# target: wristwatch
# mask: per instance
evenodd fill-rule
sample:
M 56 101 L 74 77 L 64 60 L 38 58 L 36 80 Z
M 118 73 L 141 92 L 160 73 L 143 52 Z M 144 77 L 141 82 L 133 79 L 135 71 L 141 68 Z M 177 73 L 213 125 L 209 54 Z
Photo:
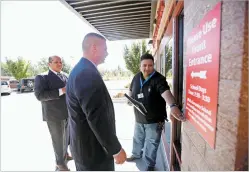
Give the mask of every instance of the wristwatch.
M 178 104 L 174 103 L 170 105 L 170 109 L 171 108 L 176 106 L 177 107 L 179 107 Z

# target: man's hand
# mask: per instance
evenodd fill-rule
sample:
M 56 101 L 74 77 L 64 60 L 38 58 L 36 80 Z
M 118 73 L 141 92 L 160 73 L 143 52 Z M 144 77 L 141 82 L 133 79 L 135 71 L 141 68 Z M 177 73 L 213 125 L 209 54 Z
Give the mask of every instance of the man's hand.
M 122 164 L 126 161 L 127 155 L 126 157 L 126 153 L 123 148 L 122 148 L 120 152 L 118 152 L 120 153 L 114 156 L 115 162 L 117 164 Z
M 172 115 L 178 120 L 183 122 L 187 120 L 186 119 L 182 114 L 180 110 L 177 106 L 175 106 L 171 108 L 171 113 L 170 111 L 171 115 Z
M 172 108 L 171 106 L 171 110 L 170 114 L 171 114 L 170 118 L 172 119 L 172 116 L 178 120 L 183 122 L 187 120 L 185 118 L 182 114 L 180 110 L 177 106 L 173 106 Z M 166 90 L 166 91 L 161 94 L 161 95 L 167 103 L 169 105 L 175 104 L 175 102 L 176 102 L 174 97 L 170 91 L 171 90 Z
M 65 94 L 66 92 L 66 87 L 62 87 L 64 88 L 61 88 L 63 93 Z

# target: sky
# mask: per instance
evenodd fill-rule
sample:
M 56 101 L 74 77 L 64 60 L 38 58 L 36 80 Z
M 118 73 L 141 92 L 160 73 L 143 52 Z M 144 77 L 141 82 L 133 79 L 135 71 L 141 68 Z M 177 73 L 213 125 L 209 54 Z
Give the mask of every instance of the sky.
M 81 47 L 82 41 L 85 35 L 90 32 L 97 32 L 88 25 L 65 6 L 65 5 L 58 1 L 5 1 L 1 1 L 1 61 L 4 62 L 6 57 L 14 59 L 18 57 L 22 57 L 35 63 L 44 57 L 48 57 L 52 55 L 58 55 L 64 58 L 69 63 L 74 66 L 82 56 L 82 49 Z M 119 66 L 125 70 L 125 63 L 123 59 L 123 49 L 124 45 L 130 45 L 134 41 L 128 40 L 124 41 L 107 41 L 108 52 L 109 54 L 105 62 L 101 67 L 108 69 L 114 69 Z

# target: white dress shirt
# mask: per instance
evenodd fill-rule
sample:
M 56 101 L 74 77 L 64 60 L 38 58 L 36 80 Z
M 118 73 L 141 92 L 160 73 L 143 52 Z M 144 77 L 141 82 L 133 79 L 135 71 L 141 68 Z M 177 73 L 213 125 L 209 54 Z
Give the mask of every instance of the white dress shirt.
M 58 89 L 59 91 L 59 96 L 63 95 L 64 94 L 62 90 L 62 88 Z M 58 72 L 55 71 L 50 68 L 51 71 L 57 76 L 61 79 L 58 75 Z

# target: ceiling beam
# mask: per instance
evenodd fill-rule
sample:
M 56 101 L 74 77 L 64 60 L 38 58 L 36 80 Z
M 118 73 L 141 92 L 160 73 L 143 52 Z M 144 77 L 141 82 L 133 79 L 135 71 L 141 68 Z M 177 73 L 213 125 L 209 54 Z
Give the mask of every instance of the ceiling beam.
M 134 23 L 122 24 L 118 25 L 120 24 L 115 25 L 101 26 L 96 27 L 96 29 L 101 29 L 105 28 L 103 29 L 108 28 L 125 28 L 123 27 L 127 28 L 142 27 L 149 27 L 149 22 L 145 23 L 141 23 L 137 24 L 134 25 Z
M 111 41 L 120 41 L 131 40 L 131 38 L 118 38 L 120 39 L 116 38 L 110 38 L 109 36 L 108 40 Z M 133 42 L 135 40 L 146 39 L 148 38 L 132 38 Z
M 130 36 L 132 35 L 127 36 L 119 35 L 107 35 L 106 33 L 105 37 L 108 38 L 112 38 L 113 40 L 113 38 L 117 39 L 121 38 L 126 39 L 135 39 L 148 38 L 148 36 L 146 35 L 142 35 L 138 36 L 140 35 L 134 36 Z
M 131 33 L 133 34 L 130 33 L 132 32 L 122 31 L 102 31 L 103 34 L 109 34 L 118 35 L 116 34 L 121 35 L 119 34 L 123 35 L 137 35 L 135 36 L 140 35 L 147 35 L 148 34 L 149 36 L 149 32 L 147 31 L 137 31 L 139 32 L 135 31 Z
M 107 31 L 111 32 L 109 31 L 113 32 L 120 31 L 133 32 L 133 31 L 136 32 L 149 32 L 149 29 L 139 28 L 131 28 L 127 29 L 129 28 L 122 28 L 124 29 L 120 28 L 120 29 L 113 28 L 109 29 L 99 29 L 100 32 L 105 32 L 105 31 L 109 32 Z
M 113 36 L 109 35 L 111 36 L 105 35 L 105 36 L 109 41 L 109 39 L 114 40 L 129 40 L 133 39 L 131 40 L 136 39 L 146 39 L 149 37 L 147 36 L 139 36 L 141 37 L 137 36 L 128 36 L 130 37 L 124 36 Z
M 97 0 L 87 0 L 74 2 L 70 2 L 70 0 L 69 0 L 66 2 L 70 5 L 75 5 L 84 4 L 84 3 L 96 1 Z
M 78 12 L 81 13 L 83 16 L 83 17 L 96 15 L 103 14 L 109 14 L 115 12 L 119 13 L 120 12 L 129 11 L 133 10 L 146 9 L 151 9 L 151 7 L 150 6 L 147 6 L 143 7 L 137 7 L 125 9 L 114 10 L 110 11 L 106 11 L 93 13 L 82 14 L 84 12 L 80 11 Z
M 134 1 L 134 2 L 130 4 L 118 5 L 106 7 L 100 8 L 93 8 L 89 10 L 84 10 L 79 12 L 84 13 L 93 12 L 100 11 L 114 9 L 126 7 L 133 7 L 136 5 L 139 6 L 139 5 L 143 5 L 148 4 L 148 7 L 151 7 L 151 2 L 147 1 L 149 2 L 144 2 Z M 86 5 L 85 7 L 87 7 Z M 128 9 L 130 8 L 126 8 Z M 120 10 L 122 10 L 121 8 Z
M 147 37 L 150 35 L 146 34 L 141 35 L 143 34 L 137 35 L 130 35 L 124 34 L 126 35 L 120 34 L 115 34 L 115 35 L 111 33 L 105 33 L 105 35 L 104 33 L 105 37 L 110 37 L 114 38 L 119 37 L 123 37 L 130 38 L 141 37 L 146 38 L 144 37 L 149 38 Z
M 117 19 L 121 19 L 119 18 L 123 19 L 130 18 L 134 18 L 132 17 L 138 18 L 142 16 L 147 16 L 148 19 L 150 16 L 150 14 L 148 13 L 144 13 L 146 14 L 139 14 L 124 16 L 112 17 L 110 16 L 109 18 L 105 18 L 90 20 L 89 19 L 87 20 L 91 22 L 100 21 L 110 20 Z
M 150 24 L 152 16 L 151 11 L 152 5 L 152 1 L 138 0 L 139 1 L 129 0 L 107 0 L 109 1 L 103 0 L 104 1 L 98 0 L 73 0 L 75 1 L 67 0 L 59 0 L 65 2 L 69 6 L 83 18 L 102 35 L 109 40 L 122 40 L 141 39 L 150 37 Z
M 90 20 L 88 20 L 92 25 L 104 23 L 118 23 L 116 22 L 120 23 L 121 22 L 122 23 L 124 21 L 139 21 L 144 19 L 148 19 L 146 20 L 150 21 L 150 17 L 139 17 L 135 18 L 131 18 L 125 19 L 113 20 L 105 21 L 93 22 Z
M 110 37 L 106 36 L 108 39 L 109 40 L 128 40 L 141 39 L 140 37 L 126 37 L 120 36 L 114 37 L 108 36 Z M 145 38 L 147 37 L 142 37 Z
M 124 32 L 129 32 L 129 33 L 133 31 L 135 32 L 133 33 L 149 33 L 149 32 L 148 28 L 147 30 L 140 30 L 134 29 L 130 28 L 132 29 L 117 30 L 114 28 L 115 29 L 111 29 L 103 30 L 105 29 L 101 30 L 98 31 L 102 32 L 117 32 L 122 31 L 120 32 L 124 31 L 122 32 L 126 31 Z
M 117 0 L 113 1 L 108 1 L 104 3 L 100 3 L 96 4 L 87 5 L 76 7 L 74 8 L 77 9 L 81 9 L 93 7 L 98 7 L 102 6 L 107 5 L 115 4 L 123 2 L 127 2 L 127 0 Z
M 116 35 L 121 36 L 125 36 L 130 35 L 128 37 L 134 36 L 137 37 L 147 35 L 147 37 L 149 37 L 149 33 L 139 33 L 141 34 L 132 33 L 128 32 L 130 33 L 117 32 L 113 33 L 114 32 L 109 33 L 111 32 L 101 32 L 105 35 L 118 36 Z
M 110 14 L 98 16 L 88 17 L 83 17 L 87 20 L 97 18 L 103 18 L 111 16 L 121 16 L 119 15 L 123 16 L 121 15 L 125 16 L 123 15 L 133 14 L 148 13 L 150 13 L 151 10 L 141 10 L 139 11 L 126 12 L 122 13 Z
M 64 0 L 58 0 L 64 5 L 66 5 L 64 6 L 70 10 L 68 11 L 70 11 L 76 15 L 78 17 L 87 25 L 91 28 L 98 33 L 102 35 L 102 33 L 101 33 L 92 25 L 79 13 L 70 5 Z
M 145 32 L 143 31 L 149 32 L 149 27 L 147 28 L 142 28 L 136 27 L 138 28 L 132 27 L 134 28 L 129 28 L 123 27 L 125 28 L 109 28 L 105 29 L 107 28 L 101 29 L 97 29 L 101 32 L 104 31 L 115 31 L 113 32 L 118 31 L 129 31 L 134 32 L 132 31 L 137 32 Z
M 151 21 L 145 20 L 138 20 L 134 21 L 128 21 L 124 22 L 112 23 L 96 24 L 95 25 L 91 23 L 93 25 L 95 26 L 93 27 L 104 26 L 108 25 L 113 24 L 113 26 L 116 24 L 129 24 L 133 23 L 133 25 L 136 25 L 137 22 L 138 24 L 145 23 L 149 23 L 148 25 L 149 27 L 150 22 Z M 139 22 L 141 23 L 138 23 Z
M 126 28 L 142 27 L 147 27 L 149 26 L 149 22 L 146 22 L 137 24 L 131 23 L 119 24 L 113 25 L 115 24 L 111 25 L 103 25 L 105 26 L 99 25 L 95 26 L 96 29 L 115 28 L 124 28 L 128 27 Z

